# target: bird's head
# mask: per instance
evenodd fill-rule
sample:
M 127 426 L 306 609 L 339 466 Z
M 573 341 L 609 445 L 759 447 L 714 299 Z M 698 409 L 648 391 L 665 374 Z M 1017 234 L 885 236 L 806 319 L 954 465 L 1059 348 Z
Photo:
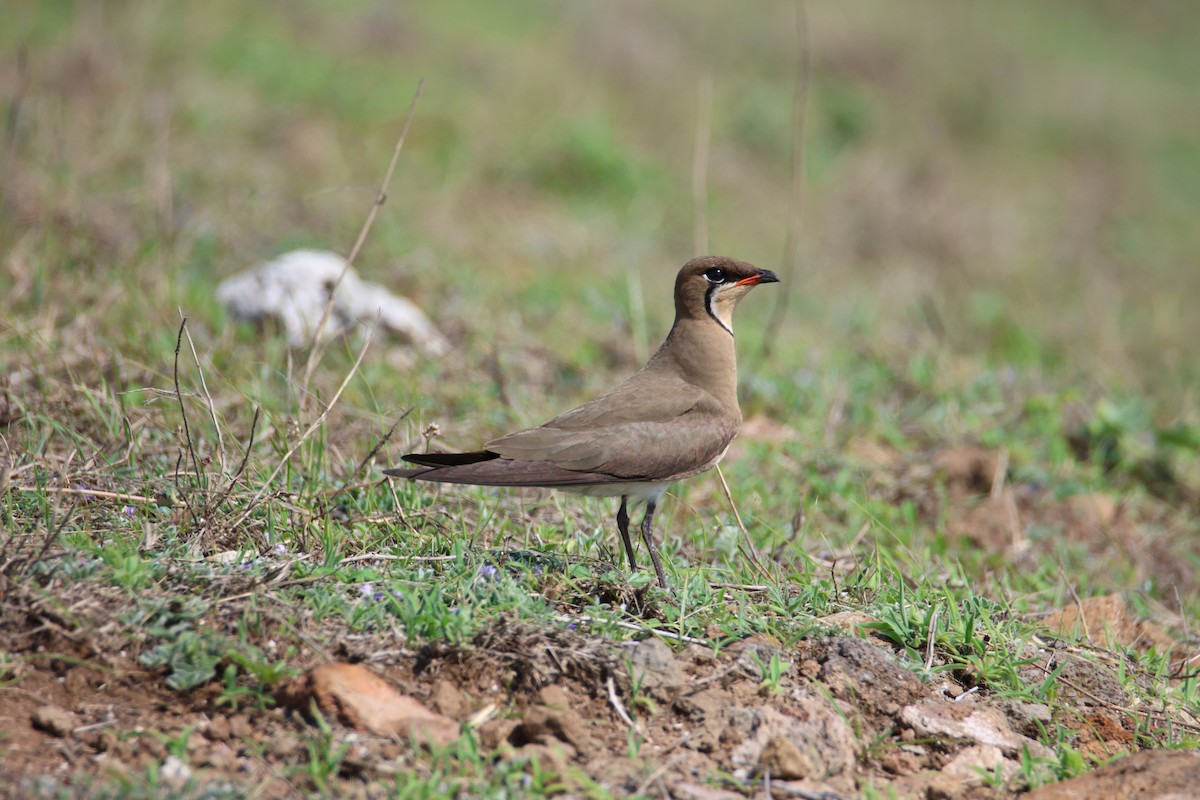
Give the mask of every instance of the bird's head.
M 774 272 L 756 267 L 746 262 L 724 257 L 704 256 L 693 259 L 683 266 L 676 279 L 675 291 L 676 319 L 710 319 L 732 333 L 732 316 L 733 310 L 742 297 L 758 284 L 778 282 L 778 277 Z

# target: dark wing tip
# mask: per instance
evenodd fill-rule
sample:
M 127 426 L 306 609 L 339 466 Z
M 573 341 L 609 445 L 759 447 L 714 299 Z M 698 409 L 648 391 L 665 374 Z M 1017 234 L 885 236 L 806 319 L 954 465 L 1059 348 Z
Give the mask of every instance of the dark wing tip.
M 407 454 L 401 458 L 406 462 L 427 467 L 444 467 L 459 466 L 478 463 L 499 458 L 499 454 L 483 450 L 464 453 Z

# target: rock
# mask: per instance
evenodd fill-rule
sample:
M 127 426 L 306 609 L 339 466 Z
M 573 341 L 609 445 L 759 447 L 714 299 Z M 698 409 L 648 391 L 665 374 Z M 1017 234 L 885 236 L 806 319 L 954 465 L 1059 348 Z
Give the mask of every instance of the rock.
M 302 749 L 302 745 L 299 739 L 295 735 L 288 733 L 284 733 L 277 736 L 268 743 L 267 748 L 268 752 L 284 760 Z
M 797 776 L 822 780 L 850 773 L 855 766 L 857 745 L 853 733 L 844 719 L 825 697 L 805 695 L 801 689 L 793 693 L 794 714 L 786 714 L 770 706 L 751 709 L 755 717 L 751 733 L 735 746 L 730 754 L 730 763 L 736 774 L 745 775 L 756 772 L 766 762 Z M 792 747 L 787 746 L 775 739 L 787 740 Z
M 536 761 L 541 771 L 550 773 L 552 782 L 560 782 L 570 763 L 576 757 L 576 750 L 569 745 L 561 742 L 555 742 L 550 744 L 536 743 L 530 743 L 516 749 L 512 754 L 512 758 Z
M 192 770 L 188 765 L 174 755 L 168 755 L 159 769 L 159 778 L 166 787 L 177 791 L 182 789 L 192 777 Z
M 708 688 L 693 694 L 680 695 L 672 704 L 674 711 L 687 720 L 691 737 L 690 746 L 703 753 L 711 753 L 716 749 L 726 727 L 728 714 L 735 709 L 730 709 L 728 705 L 730 698 L 727 692 L 714 688 Z
M 1197 788 L 1200 784 L 1200 755 L 1193 751 L 1175 751 L 1151 750 L 1137 753 L 1098 768 L 1092 772 L 1058 783 L 1043 786 L 1023 796 L 1027 800 L 1092 800 L 1096 798 L 1139 798 L 1143 800 L 1188 800 L 1197 796 Z
M 773 736 L 768 739 L 761 752 L 755 771 L 757 775 L 788 780 L 804 779 L 814 775 L 819 770 L 791 739 L 783 736 Z
M 825 639 L 801 642 L 796 648 L 797 659 L 801 664 L 801 673 L 826 685 L 835 698 L 848 702 L 857 707 L 894 716 L 901 707 L 926 696 L 927 688 L 916 675 L 896 662 L 894 658 L 875 643 L 863 639 L 833 637 Z M 816 673 L 811 673 L 815 664 Z
M 1039 728 L 1049 729 L 1052 722 L 1052 713 L 1049 705 L 1038 703 L 1030 703 L 1011 700 L 1000 700 L 993 705 L 1005 714 L 1016 731 L 1024 735 L 1034 738 L 1040 734 Z
M 1072 638 L 1080 637 L 1101 645 L 1111 646 L 1115 644 L 1143 649 L 1153 647 L 1161 653 L 1166 653 L 1179 645 L 1163 629 L 1152 623 L 1139 621 L 1133 617 L 1122 597 L 1115 594 L 1087 598 L 1079 603 L 1068 606 L 1042 620 L 1043 626 L 1058 636 Z
M 321 320 L 331 292 L 345 266 L 345 260 L 337 254 L 325 251 L 296 250 L 222 281 L 216 289 L 217 298 L 236 320 L 256 322 L 275 318 L 282 326 L 293 349 L 307 347 Z M 423 312 L 408 299 L 394 295 L 381 286 L 363 281 L 351 267 L 345 274 L 334 298 L 333 306 L 324 328 L 322 340 L 329 340 L 358 326 L 374 324 L 376 320 L 388 329 L 407 338 L 428 355 L 442 355 L 449 351 L 448 343 Z
M 630 758 L 625 756 L 618 756 L 605 752 L 601 748 L 601 753 L 593 758 L 585 765 L 584 770 L 588 775 L 596 776 L 603 788 L 614 796 L 620 797 L 632 794 L 646 776 L 649 769 L 648 765 L 639 759 Z M 606 796 L 595 792 L 592 796 Z
M 246 714 L 242 713 L 238 713 L 229 718 L 230 735 L 236 739 L 243 739 L 252 736 L 253 729 Z
M 224 716 L 217 716 L 210 720 L 207 729 L 205 733 L 208 739 L 215 742 L 224 741 L 228 741 L 231 737 L 231 728 L 228 718 Z
M 105 728 L 100 730 L 87 732 L 81 737 L 83 742 L 100 753 L 115 751 L 119 749 L 122 741 L 119 735 L 112 728 Z
M 960 779 L 940 772 L 922 772 L 917 774 L 904 776 L 880 787 L 880 796 L 902 800 L 962 800 L 966 788 Z M 970 798 L 975 795 L 965 795 Z
M 456 685 L 445 679 L 440 679 L 435 682 L 431 694 L 431 703 L 438 712 L 451 718 L 461 719 L 469 715 L 470 707 L 469 700 L 465 695 Z
M 167 754 L 167 749 L 165 741 L 161 737 L 161 733 L 155 732 L 155 735 L 138 737 L 137 741 L 134 743 L 134 747 L 148 754 L 152 757 L 156 759 L 164 758 Z
M 564 741 L 580 752 L 589 752 L 592 747 L 592 739 L 579 715 L 571 709 L 558 710 L 545 706 L 536 706 L 527 710 L 524 716 L 508 737 L 508 741 L 515 746 L 520 747 L 528 743 L 549 744 Z
M 206 757 L 201 762 L 201 766 L 206 766 L 223 771 L 230 771 L 234 766 L 236 762 L 236 754 L 231 747 L 223 742 L 220 742 L 213 745 Z
M 284 707 L 308 714 L 313 704 L 328 718 L 333 717 L 352 728 L 381 736 L 407 738 L 414 737 L 422 741 L 444 746 L 455 740 L 459 733 L 459 725 L 447 717 L 434 713 L 412 698 L 398 693 L 388 682 L 361 665 L 337 663 L 321 666 L 287 684 L 277 698 Z
M 64 675 L 63 686 L 67 693 L 72 697 L 85 696 L 102 682 L 102 674 L 91 667 L 77 667 L 70 670 Z
M 751 736 L 759 722 L 759 715 L 756 709 L 752 708 L 736 706 L 731 708 L 724 709 L 724 717 L 725 725 L 724 729 L 720 734 L 720 740 L 727 743 L 732 742 L 742 742 Z
M 538 697 L 541 704 L 556 710 L 566 710 L 572 707 L 571 702 L 566 692 L 561 686 L 554 684 L 550 684 L 539 690 Z
M 731 644 L 725 648 L 725 652 L 730 655 L 736 655 L 743 664 L 754 674 L 759 674 L 760 669 L 755 659 L 765 664 L 769 664 L 773 656 L 785 657 L 786 653 L 780 641 L 775 637 L 768 634 L 757 633 Z
M 479 742 L 486 751 L 495 751 L 502 744 L 508 741 L 513 731 L 519 724 L 519 720 L 508 718 L 496 718 L 484 722 L 478 729 Z
M 970 785 L 977 785 L 982 783 L 985 774 L 992 774 L 999 764 L 1002 774 L 1006 780 L 1017 772 L 1018 766 L 1015 762 L 1005 759 L 1003 752 L 993 745 L 974 745 L 963 749 L 952 758 L 941 770 L 943 774 Z
M 672 796 L 677 800 L 744 800 L 744 795 L 736 792 L 715 787 L 691 783 L 681 783 L 671 787 Z
M 637 643 L 631 650 L 629 654 L 631 677 L 635 684 L 639 684 L 642 691 L 659 700 L 667 700 L 684 682 L 684 675 L 671 650 L 666 644 L 656 637 L 651 637 Z
M 77 725 L 76 717 L 70 712 L 55 705 L 44 705 L 37 708 L 32 714 L 31 721 L 34 728 L 54 736 L 62 738 L 68 736 Z
M 1054 754 L 1042 744 L 1013 731 L 1004 715 L 995 708 L 979 705 L 963 705 L 926 701 L 907 706 L 901 713 L 901 720 L 913 729 L 919 737 L 946 737 L 966 740 L 997 747 L 1006 755 L 1019 756 L 1023 748 L 1028 748 L 1031 755 L 1049 758 Z
M 1137 704 L 1117 679 L 1113 671 L 1103 666 L 1064 651 L 1038 651 L 1028 647 L 1021 655 L 1022 659 L 1033 658 L 1037 660 L 1020 668 L 1019 673 L 1021 679 L 1034 684 L 1047 681 L 1048 671 L 1058 671 L 1054 681 L 1059 703 L 1080 709 L 1095 708 L 1106 710 L 1114 707 L 1130 707 Z
M 715 665 L 719 665 L 719 660 L 710 648 L 693 643 L 686 645 L 678 656 L 688 661 L 697 667 L 711 667 Z

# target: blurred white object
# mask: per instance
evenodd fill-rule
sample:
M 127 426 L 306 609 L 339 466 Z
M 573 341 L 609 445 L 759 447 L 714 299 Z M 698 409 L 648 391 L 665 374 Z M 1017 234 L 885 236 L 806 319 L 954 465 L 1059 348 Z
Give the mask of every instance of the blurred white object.
M 295 250 L 221 282 L 217 288 L 217 298 L 236 320 L 259 321 L 268 317 L 276 318 L 284 326 L 290 347 L 301 348 L 309 344 L 320 321 L 331 292 L 345 265 L 345 259 L 329 251 Z M 376 319 L 386 328 L 408 338 L 427 355 L 441 355 L 449 350 L 448 343 L 420 308 L 406 298 L 393 295 L 382 286 L 362 281 L 352 267 L 346 274 L 337 292 L 321 339 L 328 340 L 359 326 L 372 324 Z

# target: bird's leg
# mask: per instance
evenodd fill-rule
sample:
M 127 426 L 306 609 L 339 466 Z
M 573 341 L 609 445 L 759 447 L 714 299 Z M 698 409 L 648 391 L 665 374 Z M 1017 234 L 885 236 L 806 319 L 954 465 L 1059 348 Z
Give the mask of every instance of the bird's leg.
M 652 520 L 657 504 L 652 500 L 647 503 L 647 509 L 641 524 L 641 533 L 651 558 L 657 577 L 659 585 L 664 589 L 669 589 L 659 555 L 653 540 L 652 527 Z
M 617 516 L 617 522 L 624 546 L 629 568 L 631 572 L 636 570 L 636 565 L 632 543 L 629 536 L 628 527 L 629 519 L 627 511 L 627 496 L 622 496 L 619 510 Z

